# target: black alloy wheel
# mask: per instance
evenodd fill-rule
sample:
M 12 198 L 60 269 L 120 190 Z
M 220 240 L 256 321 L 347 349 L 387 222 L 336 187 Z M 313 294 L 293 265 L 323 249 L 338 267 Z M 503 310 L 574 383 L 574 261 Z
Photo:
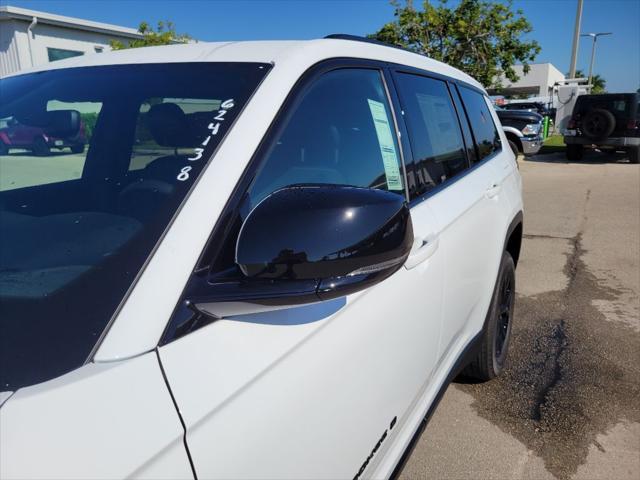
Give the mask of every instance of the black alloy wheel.
M 511 275 L 504 275 L 502 278 L 498 303 L 496 327 L 495 346 L 495 356 L 499 364 L 504 364 L 511 328 L 511 320 L 513 315 L 515 299 L 514 284 L 514 277 Z
M 463 371 L 463 375 L 482 381 L 490 380 L 498 376 L 504 369 L 507 357 L 513 323 L 515 302 L 515 264 L 509 252 L 504 251 L 502 255 L 498 277 L 494 287 L 491 303 L 487 315 L 481 337 L 479 341 L 479 350 L 476 356 Z

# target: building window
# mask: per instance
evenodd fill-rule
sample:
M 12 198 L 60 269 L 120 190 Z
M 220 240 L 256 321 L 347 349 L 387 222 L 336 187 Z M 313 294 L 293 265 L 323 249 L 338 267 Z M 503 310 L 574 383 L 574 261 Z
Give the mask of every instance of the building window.
M 62 49 L 54 48 L 47 48 L 48 56 L 48 60 L 51 62 L 64 59 L 83 55 L 85 52 Z

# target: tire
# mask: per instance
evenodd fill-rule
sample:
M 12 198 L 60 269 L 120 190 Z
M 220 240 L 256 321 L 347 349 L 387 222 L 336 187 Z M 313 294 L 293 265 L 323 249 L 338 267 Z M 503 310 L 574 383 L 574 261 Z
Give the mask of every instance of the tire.
M 33 142 L 32 150 L 36 156 L 47 156 L 51 154 L 50 149 L 46 142 L 43 138 L 39 137 Z
M 607 110 L 603 109 L 594 109 L 586 114 L 582 122 L 582 131 L 586 137 L 596 140 L 607 138 L 614 131 L 616 124 L 616 120 L 613 114 Z
M 633 147 L 628 150 L 629 162 L 633 164 L 636 164 L 640 163 L 640 146 L 636 147 Z
M 85 149 L 85 145 L 84 144 L 80 144 L 78 145 L 74 145 L 70 147 L 72 153 L 76 154 L 83 153 Z
M 567 144 L 566 147 L 566 156 L 569 161 L 578 161 L 582 160 L 584 150 L 583 145 L 577 144 Z
M 2 141 L 0 139 L 0 155 L 4 156 L 7 155 L 8 155 L 9 149 L 7 145 Z
M 511 149 L 516 157 L 517 158 L 519 154 L 519 150 L 517 144 L 511 140 L 509 139 L 508 138 L 508 142 Z
M 495 378 L 503 371 L 506 361 L 512 328 L 515 302 L 515 264 L 509 252 L 503 252 L 496 284 L 482 334 L 481 346 L 477 356 L 464 370 L 462 374 L 484 382 Z

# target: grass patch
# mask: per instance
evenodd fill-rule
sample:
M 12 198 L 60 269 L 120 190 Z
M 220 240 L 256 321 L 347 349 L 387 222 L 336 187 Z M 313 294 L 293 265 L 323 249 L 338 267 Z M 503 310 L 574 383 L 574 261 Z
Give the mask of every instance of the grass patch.
M 539 154 L 543 154 L 560 152 L 564 152 L 566 147 L 562 135 L 553 135 L 548 137 L 544 140 L 543 145 L 539 153 Z

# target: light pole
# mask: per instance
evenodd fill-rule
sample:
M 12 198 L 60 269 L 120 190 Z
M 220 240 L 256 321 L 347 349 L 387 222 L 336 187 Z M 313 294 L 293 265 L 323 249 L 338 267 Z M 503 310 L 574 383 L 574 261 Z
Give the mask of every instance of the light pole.
M 574 78 L 576 70 L 579 36 L 581 21 L 583 6 L 583 0 L 578 0 L 577 4 L 577 8 L 574 31 L 571 60 L 570 65 L 570 69 L 569 78 Z
M 591 58 L 588 77 L 588 85 L 591 85 L 593 73 L 593 69 L 595 56 L 596 44 L 598 36 L 611 35 L 613 32 L 600 32 L 596 33 L 591 33 L 581 34 L 581 36 L 586 37 L 591 37 L 593 41 L 592 44 L 592 49 Z

